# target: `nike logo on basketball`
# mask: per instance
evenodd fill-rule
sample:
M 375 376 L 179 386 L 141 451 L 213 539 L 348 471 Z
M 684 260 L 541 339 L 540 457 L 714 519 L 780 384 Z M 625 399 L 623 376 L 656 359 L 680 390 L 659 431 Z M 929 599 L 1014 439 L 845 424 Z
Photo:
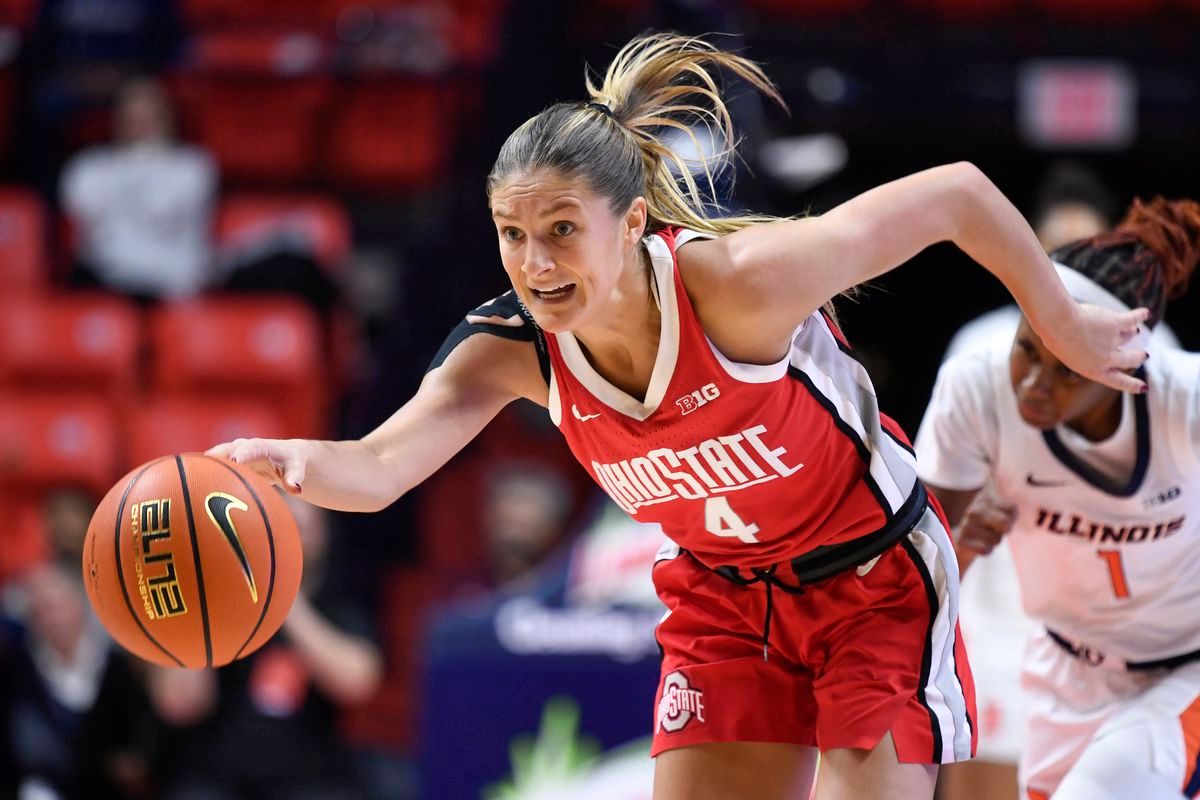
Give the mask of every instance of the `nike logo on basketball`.
M 1050 481 L 1040 480 L 1034 477 L 1033 473 L 1028 473 L 1026 479 L 1026 483 L 1031 486 L 1040 488 L 1063 487 L 1069 485 L 1069 482 L 1065 481 Z
M 598 413 L 585 415 L 582 415 L 577 406 L 578 405 L 572 404 L 572 409 L 574 417 L 580 421 L 586 421 L 597 418 L 598 418 L 602 415 Z
M 245 503 L 229 494 L 214 492 L 205 497 L 205 507 L 211 521 L 220 529 L 238 559 L 246 579 L 252 601 L 256 604 L 258 600 L 257 590 L 253 574 L 248 559 L 230 515 L 232 509 L 248 512 L 248 507 Z

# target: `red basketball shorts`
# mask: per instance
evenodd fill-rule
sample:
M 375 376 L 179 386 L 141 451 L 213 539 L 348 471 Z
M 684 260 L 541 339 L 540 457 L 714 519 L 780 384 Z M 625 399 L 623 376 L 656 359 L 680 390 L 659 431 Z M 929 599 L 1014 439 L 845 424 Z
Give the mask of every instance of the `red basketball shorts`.
M 958 569 L 950 540 L 939 514 L 929 507 L 915 528 L 875 560 L 804 587 L 803 593 L 791 594 L 773 586 L 768 658 L 764 661 L 763 643 L 768 591 L 762 582 L 743 586 L 707 568 L 677 547 L 664 548 L 654 568 L 655 587 L 668 610 L 655 635 L 663 651 L 662 673 L 655 705 L 653 756 L 674 748 L 710 742 L 774 742 L 814 746 L 823 751 L 838 748 L 872 749 L 890 730 L 901 762 L 944 764 L 972 757 L 976 743 L 974 689 L 966 654 L 958 632 Z

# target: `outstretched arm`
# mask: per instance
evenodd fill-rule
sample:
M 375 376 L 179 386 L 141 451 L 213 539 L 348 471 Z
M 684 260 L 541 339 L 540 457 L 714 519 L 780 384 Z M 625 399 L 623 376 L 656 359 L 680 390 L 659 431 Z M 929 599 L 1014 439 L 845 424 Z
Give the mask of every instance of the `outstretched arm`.
M 1146 316 L 1144 309 L 1120 314 L 1078 304 L 1069 296 L 1025 219 L 984 174 L 968 163 L 957 163 L 927 170 L 874 188 L 819 217 L 752 226 L 713 241 L 699 242 L 680 251 L 693 278 L 689 285 L 706 329 L 720 347 L 725 339 L 733 351 L 753 350 L 753 342 L 786 342 L 790 333 L 817 308 L 844 291 L 893 269 L 933 244 L 949 240 L 999 278 L 1011 292 L 1043 340 L 1069 367 L 1090 378 L 1124 390 L 1139 391 L 1143 383 L 1122 371 L 1139 366 L 1145 353 L 1122 350 Z
M 360 440 L 339 441 L 240 439 L 211 448 L 207 454 L 246 464 L 291 493 L 322 507 L 347 511 L 374 511 L 386 507 L 443 465 L 462 448 L 507 404 L 520 396 L 545 403 L 545 387 L 533 348 L 527 343 L 478 334 L 460 343 L 442 364 L 428 373 L 416 395 L 378 428 Z

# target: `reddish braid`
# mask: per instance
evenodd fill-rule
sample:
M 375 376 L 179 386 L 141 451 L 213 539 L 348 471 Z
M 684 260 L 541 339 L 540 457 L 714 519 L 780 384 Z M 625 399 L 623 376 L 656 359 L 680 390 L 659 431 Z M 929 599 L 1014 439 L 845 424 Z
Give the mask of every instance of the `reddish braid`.
M 1167 301 L 1183 294 L 1192 273 L 1200 260 L 1200 204 L 1192 200 L 1172 200 L 1156 197 L 1148 203 L 1135 200 L 1124 218 L 1113 231 L 1059 248 L 1053 254 L 1054 259 L 1084 274 L 1131 307 L 1147 307 L 1151 313 L 1149 322 L 1152 326 L 1162 319 Z

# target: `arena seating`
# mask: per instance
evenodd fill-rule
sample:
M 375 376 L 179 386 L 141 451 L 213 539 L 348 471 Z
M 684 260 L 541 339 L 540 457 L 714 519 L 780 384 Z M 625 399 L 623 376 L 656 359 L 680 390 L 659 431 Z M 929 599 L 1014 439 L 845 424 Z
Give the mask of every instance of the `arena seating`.
M 25 295 L 14 293 L 0 297 L 0 387 L 10 390 L 59 392 L 74 391 L 123 403 L 132 397 L 139 385 L 138 360 L 142 332 L 140 311 L 129 301 L 117 296 L 102 294 Z
M 218 249 L 226 256 L 264 248 L 274 241 L 285 238 L 291 246 L 302 248 L 311 253 L 321 267 L 332 274 L 340 273 L 351 248 L 352 234 L 349 217 L 341 204 L 326 196 L 312 195 L 252 194 L 232 194 L 223 199 L 218 209 L 215 227 L 215 238 Z
M 151 396 L 139 404 L 137 414 L 127 421 L 125 440 L 125 461 L 131 467 L 163 455 L 174 453 L 203 451 L 215 444 L 243 437 L 263 437 L 280 438 L 288 435 L 287 427 L 279 413 L 266 403 L 236 399 L 221 402 L 172 397 L 163 398 Z
M 119 431 L 115 409 L 106 400 L 83 395 L 22 392 L 18 393 L 0 393 L 0 489 L 34 493 L 53 486 L 82 486 L 100 493 L 107 492 L 114 480 L 118 459 Z
M 258 399 L 278 410 L 291 436 L 319 436 L 325 433 L 326 374 L 320 343 L 320 327 L 314 313 L 300 302 L 286 297 L 242 297 L 210 298 L 164 306 L 154 311 L 151 320 L 152 367 L 151 387 L 163 395 L 186 396 L 200 400 Z
M 336 184 L 353 189 L 384 191 L 410 191 L 426 188 L 437 180 L 447 159 L 451 130 L 449 117 L 453 110 L 453 89 L 434 82 L 392 78 L 356 80 L 340 90 L 325 152 L 327 173 Z
M 43 202 L 31 191 L 13 187 L 0 188 L 0 266 L 0 292 L 6 295 L 16 292 L 25 292 L 43 288 L 48 281 L 49 265 L 47 250 L 47 213 Z

